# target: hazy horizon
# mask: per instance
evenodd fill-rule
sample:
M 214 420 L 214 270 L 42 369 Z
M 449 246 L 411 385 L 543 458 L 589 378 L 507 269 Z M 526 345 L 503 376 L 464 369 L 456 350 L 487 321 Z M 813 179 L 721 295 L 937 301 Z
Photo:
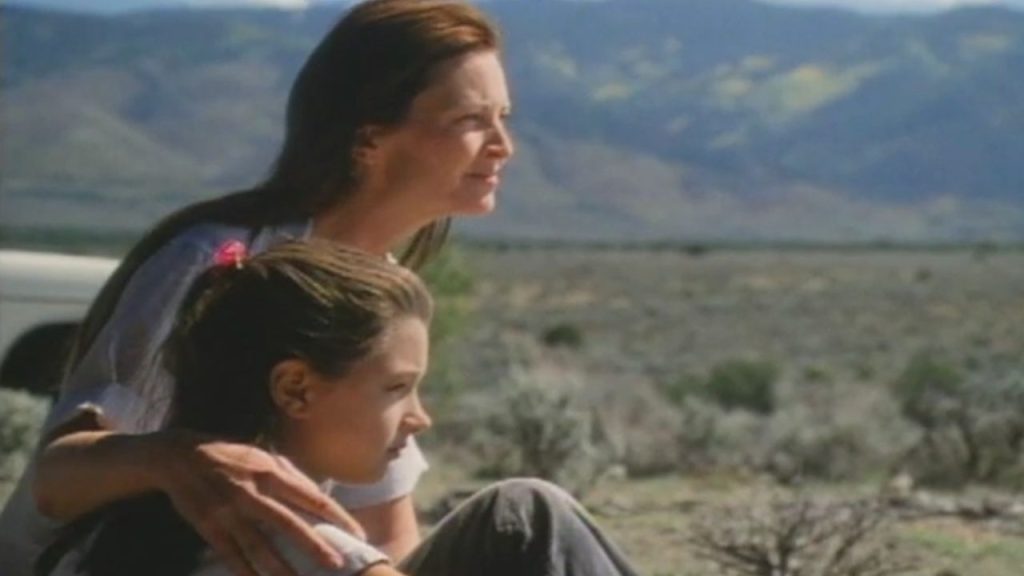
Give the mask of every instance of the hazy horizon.
M 288 9 L 300 9 L 315 5 L 346 4 L 348 0 L 12 0 L 8 5 L 15 5 L 85 12 L 114 13 L 176 7 L 185 8 L 264 7 Z M 1024 0 L 753 0 L 761 3 L 806 8 L 834 8 L 869 14 L 928 14 L 958 8 L 976 6 L 1000 6 L 1024 11 Z M 515 0 L 484 0 L 483 3 L 502 1 L 510 2 Z M 612 0 L 561 0 L 566 1 L 616 1 Z

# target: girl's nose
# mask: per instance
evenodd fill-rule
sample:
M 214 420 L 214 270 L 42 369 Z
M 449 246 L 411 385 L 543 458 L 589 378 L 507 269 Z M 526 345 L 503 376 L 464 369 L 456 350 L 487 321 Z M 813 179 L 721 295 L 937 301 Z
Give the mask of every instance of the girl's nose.
M 405 421 L 407 427 L 412 434 L 416 434 L 424 431 L 428 429 L 432 426 L 432 419 L 421 402 L 417 393 L 412 400 L 412 404 L 406 416 Z

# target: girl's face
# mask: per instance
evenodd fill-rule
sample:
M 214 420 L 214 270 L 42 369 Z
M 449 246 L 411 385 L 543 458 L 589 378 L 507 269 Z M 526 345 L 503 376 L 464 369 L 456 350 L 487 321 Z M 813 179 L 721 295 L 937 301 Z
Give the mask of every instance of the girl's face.
M 414 99 L 406 119 L 396 126 L 367 128 L 368 145 L 363 183 L 375 194 L 394 199 L 417 219 L 428 221 L 453 214 L 482 214 L 493 210 L 501 172 L 514 150 L 506 122 L 511 106 L 504 73 L 498 54 L 493 51 L 479 51 L 455 58 L 440 65 L 427 88 Z
M 411 436 L 430 427 L 432 421 L 420 402 L 418 385 L 427 367 L 428 349 L 427 326 L 419 318 L 408 316 L 394 321 L 378 339 L 372 351 L 340 378 L 326 377 L 309 370 L 304 371 L 305 385 L 284 396 L 301 405 L 302 410 L 292 410 L 285 404 L 282 409 L 286 416 L 281 449 L 303 470 L 317 480 L 329 478 L 348 483 L 372 483 L 383 476 L 390 461 L 397 457 Z

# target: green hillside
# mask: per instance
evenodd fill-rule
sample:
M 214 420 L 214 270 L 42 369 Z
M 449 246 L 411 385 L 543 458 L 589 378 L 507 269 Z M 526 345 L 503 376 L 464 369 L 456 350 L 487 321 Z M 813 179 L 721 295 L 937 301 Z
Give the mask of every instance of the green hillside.
M 1024 240 L 1024 14 L 997 8 L 962 10 L 929 17 L 865 17 L 837 11 L 788 9 L 739 0 L 640 0 L 603 2 L 500 2 L 486 5 L 504 27 L 521 153 L 509 171 L 498 216 L 468 223 L 468 232 L 485 235 L 613 239 L 666 238 L 807 240 Z M 258 181 L 276 152 L 287 88 L 304 56 L 338 15 L 337 7 L 294 13 L 263 10 L 165 11 L 110 17 L 62 14 L 4 6 L 3 141 L 4 226 L 96 226 L 80 207 L 109 205 L 120 227 L 140 227 L 171 205 Z

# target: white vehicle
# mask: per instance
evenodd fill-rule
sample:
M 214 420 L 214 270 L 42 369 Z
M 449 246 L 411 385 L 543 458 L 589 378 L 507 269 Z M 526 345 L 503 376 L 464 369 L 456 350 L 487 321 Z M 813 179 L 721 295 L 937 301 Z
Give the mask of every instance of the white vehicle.
M 0 249 L 0 386 L 25 389 L 40 394 L 52 393 L 60 377 L 71 340 L 88 307 L 118 263 L 116 259 Z

